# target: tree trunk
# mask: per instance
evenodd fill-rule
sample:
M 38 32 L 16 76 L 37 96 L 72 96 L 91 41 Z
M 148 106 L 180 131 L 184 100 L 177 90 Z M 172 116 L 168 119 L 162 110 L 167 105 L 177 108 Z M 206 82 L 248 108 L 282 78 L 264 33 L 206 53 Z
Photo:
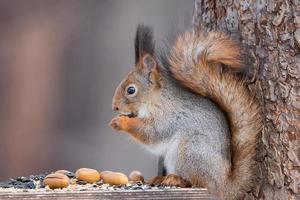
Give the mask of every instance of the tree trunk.
M 256 188 L 252 191 L 246 194 L 245 199 L 300 199 L 300 88 L 300 0 L 243 0 L 239 1 L 211 0 L 195 0 L 195 6 L 193 22 L 194 27 L 201 27 L 206 30 L 221 30 L 228 33 L 243 46 L 245 63 L 254 69 L 249 82 L 249 87 L 255 96 L 257 96 L 261 104 L 264 114 L 264 124 L 259 151 L 259 180 Z

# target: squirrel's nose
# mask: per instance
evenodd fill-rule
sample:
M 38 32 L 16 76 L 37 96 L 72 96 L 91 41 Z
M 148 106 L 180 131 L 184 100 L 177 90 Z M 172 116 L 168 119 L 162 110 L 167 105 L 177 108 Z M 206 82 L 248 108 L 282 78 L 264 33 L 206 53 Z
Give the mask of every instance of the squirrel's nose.
M 112 105 L 112 109 L 115 111 L 118 111 L 119 109 L 116 105 Z

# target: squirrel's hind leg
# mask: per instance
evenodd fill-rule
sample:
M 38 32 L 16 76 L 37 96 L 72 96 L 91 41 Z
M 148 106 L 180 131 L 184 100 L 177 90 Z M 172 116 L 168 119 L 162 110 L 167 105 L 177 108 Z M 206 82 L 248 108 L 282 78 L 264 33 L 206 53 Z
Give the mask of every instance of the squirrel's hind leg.
M 166 176 L 156 176 L 154 177 L 153 177 L 149 180 L 147 182 L 148 184 L 159 185 L 162 183 L 165 177 Z
M 170 186 L 185 187 L 190 187 L 193 185 L 190 182 L 177 175 L 173 174 L 168 174 L 164 179 L 161 184 L 163 185 Z
M 154 177 L 147 182 L 150 184 L 157 185 L 172 186 L 181 187 L 183 188 L 190 187 L 192 186 L 190 182 L 177 175 L 173 174 L 169 174 L 166 176 L 158 176 Z

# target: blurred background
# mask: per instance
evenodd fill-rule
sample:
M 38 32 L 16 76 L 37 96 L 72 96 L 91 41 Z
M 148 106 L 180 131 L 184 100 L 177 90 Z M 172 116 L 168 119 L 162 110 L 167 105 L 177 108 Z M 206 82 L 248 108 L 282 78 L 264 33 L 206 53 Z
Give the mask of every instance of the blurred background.
M 150 154 L 141 146 L 131 139 L 127 134 L 113 131 L 107 124 L 115 113 L 111 109 L 111 102 L 114 91 L 118 84 L 134 64 L 134 52 L 133 45 L 135 30 L 138 23 L 150 24 L 154 27 L 155 37 L 159 41 L 170 33 L 184 30 L 191 27 L 193 6 L 193 0 L 124 0 L 120 1 L 112 0 L 28 0 L 24 1 L 12 0 L 0 0 L 0 161 L 0 181 L 12 177 L 49 172 L 59 169 L 65 169 L 73 171 L 81 167 L 87 167 L 99 170 L 110 170 L 128 173 L 135 169 L 139 170 L 148 178 L 157 174 L 157 166 L 158 158 Z

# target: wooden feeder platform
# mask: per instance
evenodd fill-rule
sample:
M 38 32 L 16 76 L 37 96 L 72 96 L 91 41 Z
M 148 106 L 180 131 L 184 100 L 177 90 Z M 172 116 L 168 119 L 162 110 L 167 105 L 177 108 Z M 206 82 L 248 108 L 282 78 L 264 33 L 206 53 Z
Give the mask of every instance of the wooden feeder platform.
M 180 188 L 180 189 L 142 190 L 132 190 L 128 191 L 124 190 L 116 191 L 64 191 L 55 192 L 57 191 L 43 192 L 28 192 L 4 193 L 0 193 L 0 199 L 33 200 L 39 200 L 41 199 L 46 200 L 50 199 L 61 200 L 69 199 L 84 200 L 98 199 L 111 200 L 118 200 L 116 199 L 125 200 L 134 200 L 138 199 L 147 200 L 160 200 L 195 199 L 200 199 L 198 200 L 207 199 L 213 199 L 206 189 L 186 188 Z

